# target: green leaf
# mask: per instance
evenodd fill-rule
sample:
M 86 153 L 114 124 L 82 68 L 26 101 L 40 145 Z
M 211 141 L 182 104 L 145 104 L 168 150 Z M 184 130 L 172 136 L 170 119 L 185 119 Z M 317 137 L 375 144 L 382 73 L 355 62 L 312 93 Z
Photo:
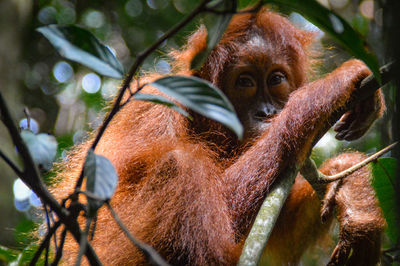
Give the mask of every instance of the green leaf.
M 0 246 L 0 262 L 10 262 L 16 259 L 17 257 L 18 251 L 11 249 L 8 248 L 3 246 Z
M 190 76 L 170 76 L 168 77 L 161 78 L 151 83 L 151 85 L 167 95 L 175 99 L 183 105 L 206 117 L 217 121 L 234 131 L 241 140 L 243 133 L 243 128 L 231 104 L 224 94 L 210 83 L 202 79 Z
M 304 0 L 300 1 L 296 0 L 264 0 L 264 3 L 273 3 L 286 6 L 300 13 L 311 22 L 328 33 L 346 49 L 349 53 L 365 62 L 374 74 L 377 79 L 380 80 L 379 66 L 376 57 L 371 52 L 367 50 L 365 40 L 342 18 L 334 12 L 326 8 L 314 0 Z
M 400 237 L 399 218 L 397 214 L 398 206 L 396 208 L 395 199 L 395 192 L 394 185 L 396 174 L 397 164 L 397 160 L 393 158 L 380 158 L 377 163 L 372 163 L 372 171 L 373 177 L 372 184 L 376 192 L 378 199 L 386 220 L 388 226 L 387 231 L 388 236 L 393 243 L 398 243 Z
M 238 3 L 239 6 L 238 7 L 239 10 L 245 8 L 254 6 L 260 1 L 258 0 L 239 0 Z
M 226 13 L 217 15 L 218 17 L 213 21 L 215 22 L 212 27 L 208 31 L 207 39 L 208 38 L 207 44 L 207 48 L 203 51 L 197 54 L 191 63 L 191 69 L 199 69 L 203 65 L 211 51 L 217 44 L 221 38 L 226 29 L 230 22 L 232 17 L 236 11 L 237 6 L 237 2 L 234 0 L 224 0 L 222 1 L 218 1 L 216 6 L 212 6 L 211 7 L 212 3 L 209 4 L 209 7 L 217 11 L 226 12 Z
M 117 79 L 123 79 L 124 71 L 122 66 L 108 47 L 104 45 L 91 33 L 87 30 L 73 25 L 66 26 L 48 25 L 37 29 L 37 31 L 43 34 L 58 51 L 61 56 L 84 65 L 92 69 L 102 75 Z
M 173 102 L 166 98 L 160 95 L 155 95 L 147 94 L 137 93 L 134 98 L 134 100 L 145 101 L 154 102 L 152 103 L 160 104 L 164 105 L 172 109 L 185 116 L 186 117 L 190 117 L 189 113 L 177 105 Z
M 355 14 L 357 15 L 352 19 L 352 24 L 354 29 L 358 31 L 363 36 L 367 36 L 369 29 L 369 20 L 363 16 L 359 14 Z
M 88 198 L 89 208 L 90 209 L 89 213 L 94 214 L 96 210 L 102 206 L 105 200 L 110 199 L 113 195 L 117 186 L 118 180 L 118 176 L 113 165 L 108 159 L 101 155 L 97 155 L 90 149 L 86 158 L 84 166 L 84 172 L 87 179 L 86 188 L 87 191 L 93 194 L 101 200 L 99 200 Z
M 34 162 L 38 165 L 40 169 L 48 170 L 51 168 L 54 161 L 56 157 L 57 151 L 57 147 L 58 145 L 55 137 L 51 135 L 45 133 L 41 133 L 36 135 L 29 130 L 25 130 L 21 132 L 21 136 L 25 142 L 29 150 Z

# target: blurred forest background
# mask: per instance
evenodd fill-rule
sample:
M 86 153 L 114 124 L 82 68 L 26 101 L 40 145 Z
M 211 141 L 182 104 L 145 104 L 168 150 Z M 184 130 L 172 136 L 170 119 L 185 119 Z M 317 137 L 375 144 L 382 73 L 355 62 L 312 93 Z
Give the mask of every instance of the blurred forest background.
M 129 69 L 135 55 L 147 47 L 194 8 L 199 1 L 189 0 L 117 0 L 113 1 L 43 0 L 32 1 L 26 0 L 0 0 L 0 89 L 6 99 L 16 121 L 22 125 L 26 122 L 23 110 L 27 106 L 32 117 L 31 126 L 35 132 L 46 132 L 56 136 L 58 143 L 58 161 L 62 160 L 69 148 L 85 139 L 87 132 L 94 129 L 101 123 L 105 107 L 115 94 L 119 86 L 119 81 L 102 77 L 79 64 L 64 60 L 43 36 L 34 30 L 38 27 L 50 24 L 77 24 L 88 29 L 107 45 L 124 65 L 125 69 Z M 18 183 L 14 183 L 17 176 L 0 160 L 0 245 L 21 249 L 27 242 L 25 232 L 29 231 L 40 217 L 34 199 L 30 196 L 30 204 L 21 206 L 19 199 L 28 197 L 29 192 L 22 193 Z M 384 56 L 382 36 L 382 8 L 371 0 L 319 0 L 321 4 L 337 12 L 351 24 L 361 35 L 365 36 L 381 64 Z M 392 142 L 391 124 L 394 102 L 394 88 L 385 88 L 385 93 L 388 110 L 382 119 L 378 121 L 366 136 L 354 142 L 339 142 L 334 139 L 334 135 L 331 131 L 319 142 L 314 150 L 314 158 L 319 163 L 342 150 L 356 149 L 370 154 Z M 328 36 L 309 23 L 300 15 L 280 6 L 280 11 L 288 15 L 296 25 L 317 32 L 319 49 L 325 49 L 321 61 L 320 75 L 330 71 L 349 58 L 349 55 Z M 186 36 L 202 22 L 201 18 L 196 20 L 177 35 L 163 44 L 162 48 L 147 59 L 141 71 L 154 70 L 161 73 L 166 73 L 170 71 L 168 52 L 182 45 Z M 18 157 L 4 126 L 0 124 L 0 148 L 16 162 Z

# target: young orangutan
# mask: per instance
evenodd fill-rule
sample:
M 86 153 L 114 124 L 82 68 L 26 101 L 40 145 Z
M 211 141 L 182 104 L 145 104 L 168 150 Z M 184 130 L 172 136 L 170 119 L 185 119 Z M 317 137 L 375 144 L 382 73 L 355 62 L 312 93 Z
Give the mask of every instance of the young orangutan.
M 172 53 L 176 59 L 175 74 L 194 75 L 210 81 L 224 92 L 233 104 L 245 129 L 245 139 L 241 142 L 226 128 L 215 122 L 195 114 L 192 122 L 167 107 L 146 102 L 130 101 L 113 119 L 96 149 L 96 153 L 107 157 L 114 165 L 120 177 L 119 185 L 111 203 L 123 222 L 134 236 L 153 247 L 172 265 L 232 265 L 237 262 L 245 239 L 263 200 L 283 171 L 291 165 L 302 165 L 317 137 L 324 131 L 333 113 L 343 108 L 362 79 L 371 73 L 359 60 L 351 60 L 321 79 L 308 84 L 306 75 L 310 68 L 309 48 L 314 35 L 296 28 L 286 18 L 262 8 L 258 13 L 239 14 L 235 16 L 219 43 L 209 56 L 204 66 L 198 71 L 189 70 L 191 60 L 206 47 L 206 32 L 203 26 L 192 35 L 183 50 Z M 332 257 L 331 264 L 342 265 L 351 252 L 350 264 L 374 265 L 379 261 L 380 236 L 385 223 L 369 183 L 370 173 L 365 167 L 344 180 L 335 197 L 341 236 Z M 267 246 L 267 252 L 277 265 L 297 263 L 303 252 L 328 230 L 332 214 L 328 213 L 325 224 L 321 222 L 321 203 L 309 184 L 299 174 Z M 128 240 L 104 207 L 99 212 L 96 234 L 92 243 L 104 265 L 133 265 L 146 263 L 141 253 Z M 364 134 L 374 120 L 382 114 L 384 107 L 381 92 L 344 114 L 337 126 L 339 139 L 353 140 Z M 58 197 L 63 198 L 69 193 L 81 170 L 86 144 L 73 155 L 61 175 L 64 181 L 55 188 Z M 325 174 L 337 173 L 361 161 L 365 156 L 358 153 L 346 153 L 326 162 L 321 169 Z M 77 246 L 72 238 L 67 240 L 64 261 L 68 265 L 75 260 Z M 157 75 L 141 78 L 142 82 L 152 81 Z M 157 93 L 154 88 L 145 87 L 145 93 Z

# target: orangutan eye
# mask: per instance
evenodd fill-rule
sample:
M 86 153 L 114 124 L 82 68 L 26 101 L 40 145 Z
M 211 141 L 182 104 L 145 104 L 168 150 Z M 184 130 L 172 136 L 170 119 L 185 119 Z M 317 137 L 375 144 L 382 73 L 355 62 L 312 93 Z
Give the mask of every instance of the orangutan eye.
M 267 80 L 267 85 L 270 87 L 278 86 L 279 85 L 287 80 L 286 75 L 281 72 L 274 72 L 270 74 Z
M 248 88 L 254 88 L 256 86 L 256 82 L 255 81 L 250 75 L 246 74 L 241 74 L 243 75 L 240 75 L 236 82 L 236 87 L 247 89 Z

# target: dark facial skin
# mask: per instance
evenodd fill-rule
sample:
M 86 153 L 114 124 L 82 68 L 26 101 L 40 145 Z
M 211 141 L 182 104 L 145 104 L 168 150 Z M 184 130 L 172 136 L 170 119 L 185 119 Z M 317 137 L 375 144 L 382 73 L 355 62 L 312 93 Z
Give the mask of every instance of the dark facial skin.
M 273 52 L 269 53 L 268 44 L 263 38 L 256 36 L 249 40 L 238 55 L 238 60 L 233 64 L 228 69 L 225 81 L 225 93 L 232 103 L 245 129 L 245 139 L 251 138 L 260 134 L 268 125 L 271 119 L 281 111 L 287 101 L 289 95 L 295 88 L 295 83 L 292 77 L 291 70 L 287 62 L 283 58 L 289 58 L 279 53 Z

